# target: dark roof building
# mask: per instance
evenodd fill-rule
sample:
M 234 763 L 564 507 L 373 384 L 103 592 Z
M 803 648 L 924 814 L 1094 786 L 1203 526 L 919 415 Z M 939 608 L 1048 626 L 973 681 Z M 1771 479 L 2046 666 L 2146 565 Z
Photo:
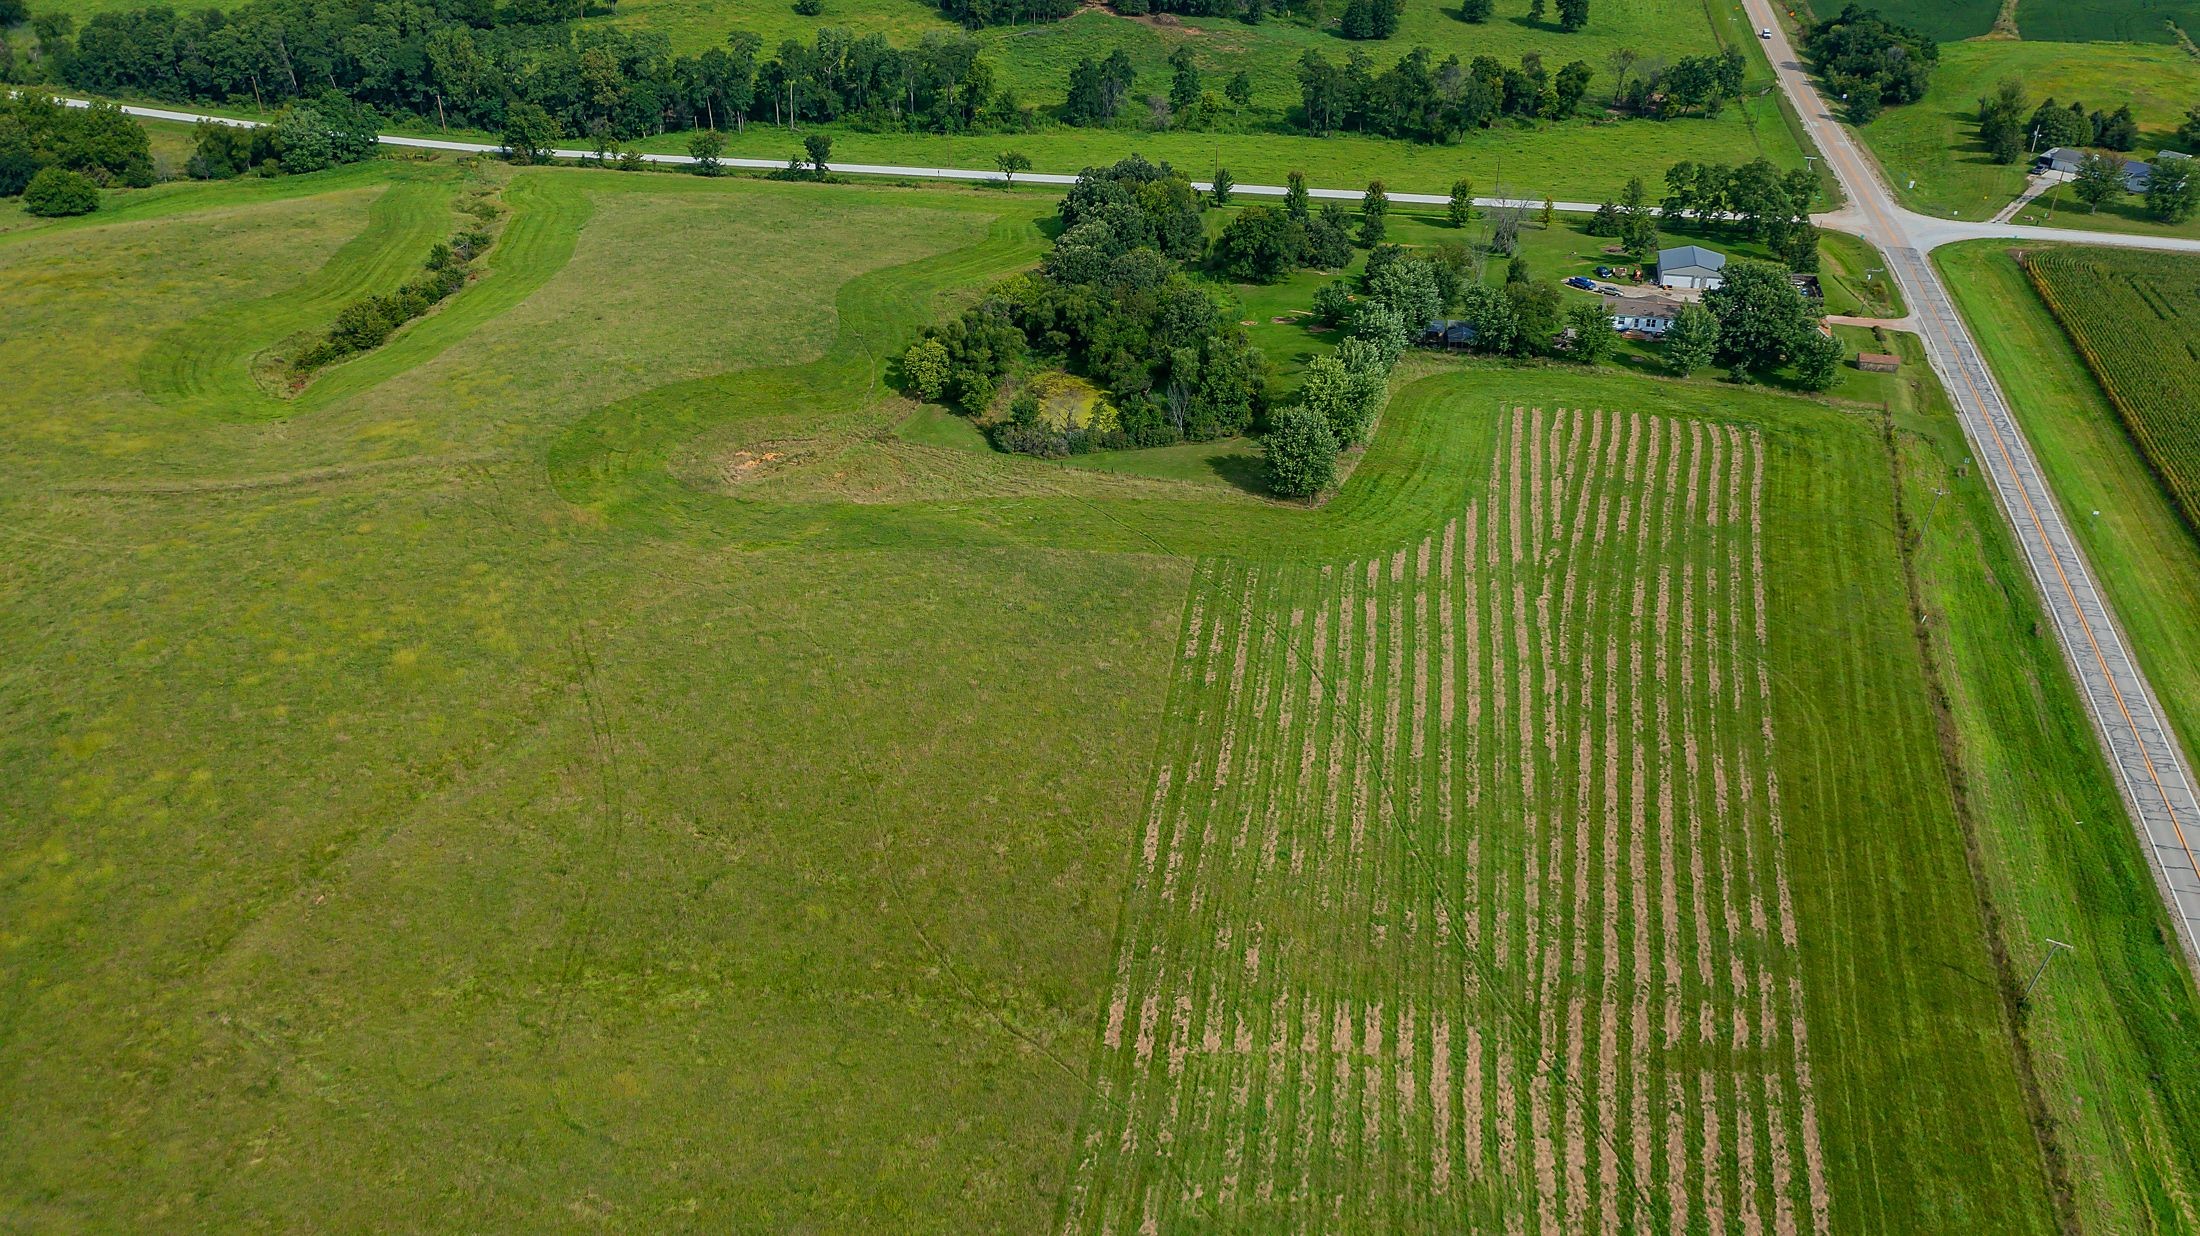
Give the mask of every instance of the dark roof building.
M 1421 346 L 1442 347 L 1452 349 L 1470 348 L 1476 341 L 1476 330 L 1472 323 L 1465 320 L 1437 319 L 1431 321 L 1425 326 L 1420 339 Z

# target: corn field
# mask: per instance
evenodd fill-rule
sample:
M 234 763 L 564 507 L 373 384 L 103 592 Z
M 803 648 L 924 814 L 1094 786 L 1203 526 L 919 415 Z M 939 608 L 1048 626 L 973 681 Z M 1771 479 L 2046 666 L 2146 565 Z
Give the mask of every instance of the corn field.
M 2029 255 L 2023 264 L 2033 284 L 2085 358 L 2147 460 L 2190 525 L 2200 528 L 2200 258 L 2161 253 L 2058 248 Z

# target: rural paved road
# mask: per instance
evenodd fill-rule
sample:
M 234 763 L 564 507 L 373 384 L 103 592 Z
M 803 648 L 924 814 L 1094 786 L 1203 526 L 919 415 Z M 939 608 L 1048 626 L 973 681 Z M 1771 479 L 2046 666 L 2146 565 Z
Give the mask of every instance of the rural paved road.
M 1997 223 L 1934 219 L 1892 206 L 1890 197 L 1885 208 L 1909 224 L 1912 244 L 1922 252 L 1945 244 L 1974 239 L 2025 239 L 2048 242 L 2200 252 L 2200 238 L 2162 237 Z M 835 175 L 994 182 L 1002 177 L 997 170 L 847 163 L 828 164 Z M 385 133 L 379 142 L 394 147 L 472 153 L 502 153 L 501 145 Z M 188 123 L 206 120 L 242 128 L 258 127 L 258 122 L 173 109 L 124 105 L 123 112 L 143 118 Z M 1866 226 L 1854 204 L 1840 211 L 1816 217 L 1820 224 L 1837 230 L 1863 234 Z M 1448 205 L 1448 195 L 1390 191 L 1391 202 L 1415 205 Z M 1364 195 L 1362 188 L 1309 187 L 1312 198 L 1357 202 Z M 1017 174 L 1022 183 L 1068 186 L 1076 182 L 1073 174 L 1026 172 Z M 720 162 L 729 167 L 763 170 L 783 168 L 784 161 L 724 156 Z M 1286 190 L 1282 185 L 1234 184 L 1234 193 L 1259 197 L 1282 197 Z M 641 154 L 645 163 L 689 167 L 698 161 L 689 155 Z M 1543 199 L 1476 197 L 1476 205 L 1517 205 L 1540 209 Z M 1571 213 L 1592 213 L 1599 203 L 1556 200 L 1555 209 Z M 1794 64 L 1784 34 L 1775 26 L 1775 54 Z M 580 160 L 593 152 L 576 149 L 555 149 L 550 154 L 559 159 Z M 1769 17 L 1770 9 L 1760 0 L 1749 7 Z M 64 98 L 68 106 L 89 106 L 87 99 Z M 1204 192 L 1211 188 L 1209 182 L 1194 180 L 1193 187 Z M 1826 141 L 1815 124 L 1809 126 L 1824 148 Z M 1840 133 L 1839 126 L 1821 115 L 1824 124 Z M 1780 73 L 1782 85 L 1788 86 L 1789 73 Z
M 1862 236 L 1880 247 L 1909 299 L 1929 357 L 1955 403 L 1976 456 L 1983 461 L 2024 551 L 2187 951 L 2188 961 L 2200 962 L 2200 804 L 2193 773 L 2038 468 L 2035 456 L 1926 254 L 1940 245 L 1975 239 L 2007 239 L 2200 252 L 2200 240 L 1933 218 L 1898 207 L 1877 165 L 1822 102 L 1768 0 L 1743 0 L 1753 23 L 1772 32 L 1766 48 L 1778 81 L 1849 197 L 1848 206 L 1814 218 L 1821 226 Z M 833 163 L 830 170 L 842 175 L 980 181 L 1000 178 L 995 170 Z M 497 145 L 385 134 L 386 146 L 494 154 Z M 188 123 L 204 119 L 249 128 L 254 122 L 168 109 L 126 106 L 129 115 Z M 1449 202 L 1443 195 L 1391 193 L 1393 202 L 1428 206 Z M 1311 197 L 1357 201 L 1360 189 L 1310 188 Z M 1024 172 L 1026 183 L 1068 185 L 1074 176 Z M 1250 196 L 1282 196 L 1283 186 L 1243 184 L 1235 191 Z M 770 169 L 784 165 L 773 160 L 726 158 L 727 166 Z M 641 157 L 654 164 L 693 165 L 689 155 L 648 154 Z M 1540 200 L 1476 198 L 1478 205 L 1517 203 L 1540 207 Z M 1560 211 L 1593 212 L 1595 203 L 1557 202 Z M 555 157 L 577 159 L 589 152 L 557 149 Z
M 1863 236 L 1880 248 L 1914 308 L 1928 355 L 1955 404 L 1974 453 L 1986 468 L 2035 578 L 2186 950 L 2188 964 L 2200 958 L 2200 803 L 2191 769 L 2085 558 L 2002 393 L 1926 253 L 1942 243 L 1988 236 L 2200 250 L 2200 241 L 2079 234 L 2046 228 L 1964 223 L 1921 216 L 1897 206 L 1877 164 L 1828 110 L 1792 48 L 1769 0 L 1743 0 L 1753 23 L 1772 32 L 1768 50 L 1778 80 L 1849 197 L 1850 205 L 1818 222 Z

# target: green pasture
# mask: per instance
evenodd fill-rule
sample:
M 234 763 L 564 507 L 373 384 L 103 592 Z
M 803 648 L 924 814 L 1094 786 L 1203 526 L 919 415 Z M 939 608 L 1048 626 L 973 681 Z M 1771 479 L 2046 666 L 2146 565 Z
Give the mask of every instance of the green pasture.
M 1945 45 L 1927 97 L 1914 105 L 1892 108 L 1858 131 L 1880 161 L 1903 204 L 1925 213 L 1976 220 L 1988 219 L 2024 189 L 2029 163 L 1991 164 L 1976 128 L 1977 103 L 2005 77 L 2021 76 L 2034 106 L 2049 96 L 2066 105 L 2074 99 L 2107 112 L 2129 102 L 2142 127 L 2139 148 L 2131 157 L 2150 158 L 2159 147 L 2173 144 L 2174 131 L 2200 95 L 2200 61 L 2173 47 L 2102 43 L 2049 43 L 2028 41 L 1978 41 Z M 2091 214 L 2065 187 L 2053 204 L 2055 224 L 2084 228 L 2118 214 L 2134 229 L 2161 230 L 2161 225 L 2143 220 L 2136 197 L 2105 205 L 2099 215 Z M 2050 204 L 2044 197 L 2025 210 L 2028 220 L 2046 223 Z
M 1027 134 L 934 135 L 833 130 L 833 162 L 989 169 L 1003 150 L 1030 156 L 1038 172 L 1070 175 L 1135 154 L 1179 167 L 1198 180 L 1207 180 L 1219 161 L 1239 183 L 1282 185 L 1291 170 L 1303 171 L 1317 187 L 1356 189 L 1379 177 L 1391 191 L 1442 194 L 1463 177 L 1485 196 L 1502 186 L 1507 192 L 1579 201 L 1615 196 L 1632 175 L 1657 184 L 1668 166 L 1682 160 L 1740 163 L 1762 156 L 1784 168 L 1802 165 L 1800 149 L 1772 95 L 1731 107 L 1719 118 L 1665 121 L 1581 119 L 1523 125 L 1507 122 L 1443 146 L 1340 133 L 1324 139 L 1257 125 L 1235 133 L 1156 131 L 1140 126 L 1085 128 L 1051 125 Z M 728 155 L 782 161 L 801 154 L 803 133 L 752 123 L 744 133 L 727 134 Z M 671 135 L 638 143 L 645 150 L 683 154 L 686 137 Z
M 14 391 L 0 415 L 0 627 L 18 636 L 0 671 L 0 1225 L 36 1229 L 445 1228 L 1028 1230 L 1057 1224 L 1091 1103 L 1135 843 L 1159 767 L 1187 601 L 1247 562 L 1301 571 L 1418 545 L 1488 481 L 1494 431 L 1512 406 L 1622 410 L 1744 430 L 1767 442 L 1768 673 L 1809 1041 L 1833 1230 L 2051 1230 L 2055 1222 L 1981 926 L 1983 879 L 2020 964 L 2037 930 L 2084 943 L 2026 1021 L 2055 1110 L 2126 1111 L 2066 1137 L 2103 1225 L 2183 1213 L 2190 1004 L 2124 825 L 2062 830 L 2044 783 L 2100 821 L 2106 780 L 1977 478 L 1929 391 L 1902 405 L 1887 378 L 1823 400 L 1624 372 L 1416 357 L 1344 491 L 1314 511 L 1251 493 L 1241 442 L 1055 464 L 993 454 L 960 422 L 896 394 L 893 362 L 913 333 L 1038 256 L 1052 203 L 1029 194 L 381 163 L 280 180 L 158 187 L 65 223 L 12 218 L 0 240 L 0 356 Z M 386 290 L 416 269 L 472 176 L 489 177 L 507 213 L 484 276 L 374 352 L 330 369 L 287 404 L 249 384 L 253 361 L 353 293 Z M 1898 494 L 1954 619 L 1940 638 L 1967 769 L 2010 768 L 1971 808 L 1990 863 L 1970 869 L 1903 582 Z M 1580 257 L 1564 226 L 1529 240 L 1545 275 Z M 1898 487 L 1877 410 L 1893 401 L 1908 465 Z M 1405 1189 L 1406 1162 L 1366 1176 Z
M 2200 6 L 2189 0 L 2020 0 L 2017 12 L 2018 29 L 2024 39 L 2080 41 L 2123 41 L 2175 45 L 2180 30 L 2188 37 L 2200 29 Z

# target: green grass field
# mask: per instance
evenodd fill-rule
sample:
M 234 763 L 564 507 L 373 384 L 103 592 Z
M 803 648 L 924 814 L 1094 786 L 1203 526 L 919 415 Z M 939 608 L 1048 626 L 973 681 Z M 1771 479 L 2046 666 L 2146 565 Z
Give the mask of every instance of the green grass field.
M 2128 101 L 2142 126 L 2139 149 L 2133 157 L 2145 158 L 2170 141 L 2186 110 L 2200 97 L 2200 61 L 2173 47 L 2101 43 L 2047 43 L 2028 41 L 1980 41 L 1945 45 L 1928 96 L 1917 104 L 1891 109 L 1859 131 L 1881 163 L 1902 202 L 1921 212 L 1972 219 L 1987 219 L 2023 191 L 2027 164 L 1991 164 L 1976 131 L 1977 102 L 2007 76 L 2021 76 L 2034 104 L 2050 96 L 2065 104 L 2075 99 L 2106 111 Z M 2092 226 L 2098 219 L 2065 190 L 2057 199 L 2054 222 L 2075 227 Z M 2133 200 L 2104 206 L 2102 218 L 2121 207 L 2132 225 L 2151 231 L 2161 227 L 2142 219 Z M 2043 199 L 2026 212 L 2045 223 L 2048 203 Z
M 1248 492 L 1242 443 L 1060 464 L 1003 456 L 887 386 L 888 363 L 916 330 L 1037 257 L 1050 204 L 1033 195 L 379 163 L 301 178 L 154 189 L 83 221 L 17 223 L 0 236 L 0 354 L 20 394 L 0 416 L 0 625 L 24 636 L 0 673 L 0 1175 L 0 1225 L 38 1229 L 553 1227 L 938 1230 L 1277 1225 L 1372 1230 L 1466 1218 L 1562 1228 L 2053 1231 L 2034 1108 L 2063 1113 L 2077 1207 L 2108 1230 L 2187 1224 L 2191 1003 L 2125 826 L 2065 831 L 2055 811 L 2110 812 L 2114 799 L 1979 480 L 1915 363 L 1827 400 L 1613 371 L 1416 357 L 1343 492 L 1311 511 Z M 508 212 L 487 276 L 282 408 L 256 404 L 250 366 L 339 294 L 405 278 L 482 176 Z M 2021 963 L 2037 929 L 2084 943 L 2023 1023 L 2047 1097 L 2025 1096 L 1979 891 Z M 1913 623 L 1904 547 L 1953 622 Z M 1944 751 L 1932 670 L 1946 678 L 1961 742 Z M 1959 813 L 1946 755 L 1980 787 Z
M 2128 42 L 2172 44 L 2177 41 L 2168 24 L 2173 23 L 2188 33 L 2200 28 L 2200 10 L 2189 0 L 2016 0 L 2014 16 L 2020 38 L 2031 42 Z M 1873 6 L 1890 19 L 1912 26 L 1945 43 L 1979 38 L 1991 32 L 2004 5 L 1998 0 L 1890 0 Z M 1840 6 L 1820 4 L 1812 6 L 1829 15 Z
M 1992 29 L 2002 0 L 1885 0 L 1873 7 L 1889 19 L 1908 25 L 1929 35 L 1945 44 L 1986 34 Z M 1827 18 L 1839 11 L 1842 6 L 1821 1 L 1809 7 Z
M 2173 44 L 2179 41 L 2172 25 L 2189 37 L 2200 30 L 2200 6 L 2189 0 L 2020 0 L 2017 17 L 2020 32 L 2025 39 L 2072 41 L 2120 41 Z

